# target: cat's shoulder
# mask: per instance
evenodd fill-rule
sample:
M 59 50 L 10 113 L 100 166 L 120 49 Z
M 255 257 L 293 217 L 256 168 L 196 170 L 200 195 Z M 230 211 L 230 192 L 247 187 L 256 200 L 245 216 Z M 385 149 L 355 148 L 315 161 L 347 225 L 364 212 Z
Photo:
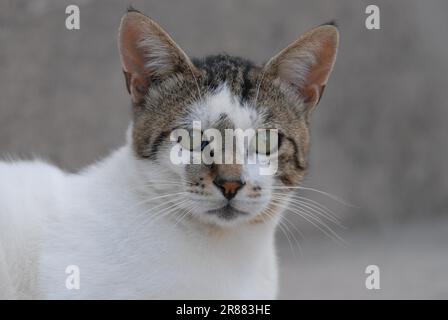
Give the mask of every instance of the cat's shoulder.
M 33 160 L 0 160 L 0 175 L 3 179 L 3 180 L 9 176 L 13 178 L 25 177 L 48 176 L 49 173 L 52 176 L 63 175 L 66 173 L 56 166 L 46 161 L 38 159 Z
M 50 189 L 53 189 L 63 181 L 64 181 L 67 174 L 59 168 L 45 161 L 39 160 L 23 160 L 19 161 L 0 161 L 0 197 L 14 196 L 18 194 L 24 196 L 27 194 L 34 194 L 39 195 L 46 192 Z

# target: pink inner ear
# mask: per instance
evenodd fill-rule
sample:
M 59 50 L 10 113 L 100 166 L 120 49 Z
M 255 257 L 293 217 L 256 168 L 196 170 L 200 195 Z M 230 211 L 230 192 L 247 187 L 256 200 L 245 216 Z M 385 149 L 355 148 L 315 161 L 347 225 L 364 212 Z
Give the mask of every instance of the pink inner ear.
M 315 51 L 315 56 L 316 60 L 315 64 L 311 67 L 309 72 L 305 78 L 305 89 L 311 96 L 309 97 L 311 101 L 315 100 L 316 105 L 320 101 L 330 74 L 331 73 L 335 57 L 337 44 L 333 38 L 325 38 L 320 41 L 320 48 Z M 312 87 L 312 89 L 306 89 L 306 87 Z
M 129 15 L 122 20 L 122 24 L 120 28 L 119 43 L 120 50 L 123 68 L 125 72 L 143 75 L 145 71 L 145 56 L 143 51 L 139 47 L 140 42 L 151 32 L 148 29 L 147 22 L 145 21 L 146 17 L 140 14 L 127 14 Z
M 120 28 L 119 37 L 119 46 L 122 64 L 128 90 L 131 94 L 134 102 L 138 102 L 142 100 L 149 87 L 154 79 L 161 79 L 170 76 L 170 74 L 179 70 L 190 70 L 192 73 L 194 69 L 185 53 L 176 44 L 166 32 L 155 22 L 148 17 L 140 13 L 134 12 L 129 12 L 123 17 Z
M 305 102 L 313 102 L 317 104 L 320 100 L 324 91 L 329 74 L 331 71 L 331 66 L 325 65 L 319 65 L 319 62 L 317 62 L 316 67 L 311 69 L 305 79 L 304 89 L 303 87 L 302 93 L 306 98 Z
M 333 66 L 336 54 L 338 43 L 338 33 L 335 27 L 326 25 L 313 29 L 294 42 L 277 55 L 273 60 L 273 67 L 280 67 L 274 72 L 278 72 L 278 77 L 283 80 L 289 83 L 305 98 L 305 102 L 314 105 L 318 103 L 322 95 Z
M 125 76 L 127 89 L 132 96 L 134 102 L 138 102 L 141 100 L 149 85 L 148 81 L 149 77 L 148 70 L 145 69 L 145 56 L 143 51 L 139 47 L 139 42 L 143 39 L 146 28 L 146 23 L 140 15 L 138 15 L 131 18 L 123 20 L 120 30 L 119 42 L 123 71 Z

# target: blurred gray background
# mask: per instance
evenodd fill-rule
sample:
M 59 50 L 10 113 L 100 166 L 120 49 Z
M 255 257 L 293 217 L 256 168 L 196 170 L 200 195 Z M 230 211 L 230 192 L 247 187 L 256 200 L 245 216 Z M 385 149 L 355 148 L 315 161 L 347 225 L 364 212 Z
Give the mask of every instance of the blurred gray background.
M 130 117 L 130 101 L 124 85 L 116 43 L 119 21 L 129 3 L 158 21 L 191 56 L 222 52 L 249 57 L 260 64 L 311 27 L 335 19 L 340 27 L 341 39 L 338 60 L 323 98 L 313 117 L 311 170 L 304 185 L 334 194 L 354 205 L 349 207 L 313 191 L 305 195 L 326 205 L 338 215 L 346 228 L 328 224 L 347 244 L 342 245 L 306 222 L 289 215 L 289 237 L 279 231 L 281 274 L 281 298 L 366 298 L 448 298 L 448 215 L 448 147 L 448 114 L 447 95 L 448 85 L 447 2 L 407 0 L 384 1 L 278 0 L 101 1 L 81 0 L 60 1 L 50 0 L 0 0 L 0 155 L 27 158 L 36 155 L 47 159 L 67 170 L 75 171 L 106 155 L 124 142 L 124 133 Z M 70 31 L 65 28 L 65 7 L 70 4 L 78 5 L 81 12 L 81 30 Z M 381 11 L 381 30 L 367 30 L 364 25 L 367 4 L 377 4 Z M 365 267 L 370 264 L 379 265 L 381 272 L 381 290 L 365 289 Z M 299 240 L 302 250 L 293 242 Z

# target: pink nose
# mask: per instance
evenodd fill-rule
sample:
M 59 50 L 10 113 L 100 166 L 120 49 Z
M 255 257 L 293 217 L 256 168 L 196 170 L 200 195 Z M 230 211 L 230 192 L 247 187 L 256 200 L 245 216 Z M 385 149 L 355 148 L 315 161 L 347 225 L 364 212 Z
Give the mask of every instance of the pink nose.
M 225 180 L 218 178 L 214 180 L 214 184 L 220 189 L 224 196 L 225 197 L 229 200 L 236 196 L 237 192 L 244 186 L 244 184 L 241 180 L 231 181 Z

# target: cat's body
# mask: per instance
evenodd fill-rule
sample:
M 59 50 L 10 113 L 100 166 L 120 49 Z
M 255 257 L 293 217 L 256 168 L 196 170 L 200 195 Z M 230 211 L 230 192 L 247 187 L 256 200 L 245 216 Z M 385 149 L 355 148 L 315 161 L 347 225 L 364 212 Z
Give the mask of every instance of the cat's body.
M 165 216 L 153 221 L 149 218 L 150 208 L 162 204 L 164 198 L 145 204 L 137 204 L 160 194 L 141 185 L 138 173 L 134 169 L 132 151 L 128 145 L 113 153 L 109 158 L 76 175 L 64 173 L 44 163 L 35 162 L 0 164 L 0 175 L 7 178 L 0 181 L 0 220 L 3 226 L 8 225 L 0 234 L 0 243 L 15 246 L 0 249 L 1 262 L 7 262 L 0 266 L 1 293 L 10 298 L 225 298 L 274 298 L 277 288 L 277 278 L 273 238 L 275 223 L 248 225 L 226 231 L 221 231 L 175 220 L 175 215 Z M 65 280 L 70 276 L 64 272 L 69 265 L 77 265 L 80 270 L 80 289 L 67 290 Z
M 43 162 L 27 161 L 28 162 L 0 163 L 0 290 L 0 298 L 31 298 L 36 297 L 37 271 L 38 260 L 42 252 L 42 241 L 44 233 L 45 222 L 49 216 L 58 212 L 56 207 L 59 185 L 64 178 L 64 174 L 57 169 Z
M 310 113 L 319 101 L 335 60 L 338 41 L 338 30 L 332 25 L 320 26 L 307 33 L 260 67 L 240 58 L 224 55 L 211 56 L 201 60 L 191 60 L 159 25 L 141 13 L 131 10 L 122 19 L 119 36 L 119 48 L 128 91 L 131 95 L 133 116 L 126 145 L 101 161 L 75 174 L 69 174 L 41 161 L 0 163 L 0 298 L 185 298 L 268 299 L 276 297 L 278 276 L 273 234 L 282 212 L 289 204 L 292 190 L 302 181 L 307 167 Z M 219 140 L 228 130 L 246 132 L 244 139 Z M 177 162 L 180 152 L 190 160 L 199 153 L 201 162 Z M 275 165 L 268 175 L 262 172 L 266 164 Z M 243 162 L 234 161 L 234 154 L 243 155 Z M 214 159 L 211 163 L 202 160 L 202 156 Z M 188 136 L 177 135 L 180 129 Z M 260 160 L 252 163 L 246 159 Z M 277 134 L 273 137 L 266 130 Z

